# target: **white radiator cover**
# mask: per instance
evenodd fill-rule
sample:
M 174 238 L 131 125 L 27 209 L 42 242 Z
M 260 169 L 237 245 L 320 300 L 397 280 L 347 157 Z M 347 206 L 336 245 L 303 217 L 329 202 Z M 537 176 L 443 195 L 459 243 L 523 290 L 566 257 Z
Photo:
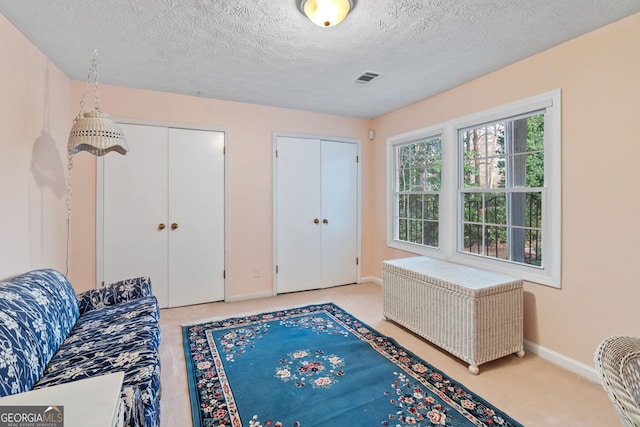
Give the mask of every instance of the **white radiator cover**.
M 468 363 L 470 373 L 479 374 L 479 365 L 513 353 L 524 357 L 523 336 L 523 281 L 513 277 L 431 258 L 420 256 L 383 262 L 383 309 L 385 317 L 403 326 Z

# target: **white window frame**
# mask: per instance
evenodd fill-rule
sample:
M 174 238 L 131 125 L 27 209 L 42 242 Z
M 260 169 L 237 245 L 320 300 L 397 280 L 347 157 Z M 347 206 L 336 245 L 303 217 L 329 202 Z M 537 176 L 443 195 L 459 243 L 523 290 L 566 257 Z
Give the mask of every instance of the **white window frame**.
M 557 89 L 552 91 L 442 123 L 387 138 L 387 243 L 389 247 L 420 255 L 424 255 L 514 276 L 528 281 L 558 288 L 561 288 L 561 202 L 561 90 Z M 462 210 L 459 205 L 461 188 L 460 158 L 462 151 L 458 138 L 458 131 L 488 122 L 504 120 L 539 110 L 545 110 L 545 144 L 544 148 L 545 164 L 545 177 L 543 209 L 543 230 L 544 258 L 542 267 L 522 264 L 463 252 L 461 227 L 462 221 Z M 441 136 L 442 146 L 442 182 L 440 198 L 440 212 L 439 249 L 401 241 L 395 239 L 394 209 L 395 146 L 439 135 Z
M 442 125 L 425 128 L 388 138 L 387 143 L 388 175 L 388 191 L 387 216 L 388 220 L 387 229 L 387 242 L 388 246 L 398 249 L 421 254 L 436 256 L 442 247 L 442 212 L 443 196 L 449 192 L 444 189 L 445 179 L 445 164 L 444 143 L 445 129 Z M 397 239 L 398 231 L 395 226 L 395 219 L 397 215 L 397 207 L 395 202 L 396 170 L 396 148 L 399 146 L 431 139 L 438 137 L 441 141 L 442 170 L 441 183 L 441 188 L 439 196 L 439 222 L 440 226 L 439 231 L 439 247 L 428 246 Z

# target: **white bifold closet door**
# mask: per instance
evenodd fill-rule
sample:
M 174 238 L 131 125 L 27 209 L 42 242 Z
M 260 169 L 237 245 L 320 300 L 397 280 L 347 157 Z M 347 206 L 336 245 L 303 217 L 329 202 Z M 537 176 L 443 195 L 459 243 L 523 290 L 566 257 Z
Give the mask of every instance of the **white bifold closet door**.
M 354 143 L 295 137 L 278 137 L 276 141 L 276 181 L 275 208 L 276 288 L 278 293 L 315 289 L 357 282 L 358 232 L 358 145 Z
M 98 181 L 102 198 L 97 202 L 102 208 L 102 223 L 98 225 L 98 275 L 102 274 L 102 281 L 108 283 L 131 277 L 150 276 L 154 295 L 158 298 L 161 307 L 173 307 L 215 301 L 224 299 L 224 133 L 220 132 L 139 125 L 122 124 L 130 149 L 125 156 L 111 154 L 101 158 Z

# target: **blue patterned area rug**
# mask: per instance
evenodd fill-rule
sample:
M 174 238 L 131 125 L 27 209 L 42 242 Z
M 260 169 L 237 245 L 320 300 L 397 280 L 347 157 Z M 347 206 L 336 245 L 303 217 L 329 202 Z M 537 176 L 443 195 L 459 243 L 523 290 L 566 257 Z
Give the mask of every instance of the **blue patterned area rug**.
M 329 426 L 341 427 L 412 426 L 522 426 L 518 422 L 442 372 L 333 304 L 327 303 L 202 323 L 183 327 L 183 334 L 193 420 L 195 427 L 231 426 L 262 427 L 296 427 Z

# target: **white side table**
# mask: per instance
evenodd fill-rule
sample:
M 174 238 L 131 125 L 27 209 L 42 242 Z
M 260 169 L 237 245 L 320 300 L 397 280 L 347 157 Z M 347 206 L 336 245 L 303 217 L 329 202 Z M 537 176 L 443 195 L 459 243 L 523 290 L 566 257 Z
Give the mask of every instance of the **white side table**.
M 119 372 L 44 388 L 0 398 L 0 406 L 64 406 L 64 427 L 118 427 L 123 425 L 123 412 L 121 407 L 122 403 L 120 397 L 124 373 Z

